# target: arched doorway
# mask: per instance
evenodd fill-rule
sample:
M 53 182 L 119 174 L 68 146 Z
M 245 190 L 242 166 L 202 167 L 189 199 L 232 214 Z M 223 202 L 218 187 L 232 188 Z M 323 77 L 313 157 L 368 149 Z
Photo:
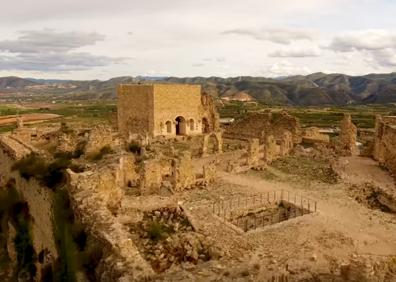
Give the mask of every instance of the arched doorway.
M 208 118 L 203 118 L 202 121 L 202 132 L 205 133 L 205 134 L 210 132 L 210 128 L 209 123 L 207 119 Z
M 186 122 L 184 117 L 180 116 L 176 118 L 176 135 L 186 135 Z

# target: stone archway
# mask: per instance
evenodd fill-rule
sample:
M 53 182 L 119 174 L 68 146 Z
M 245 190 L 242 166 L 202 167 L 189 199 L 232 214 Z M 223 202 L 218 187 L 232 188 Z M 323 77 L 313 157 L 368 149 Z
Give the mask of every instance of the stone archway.
M 209 154 L 218 153 L 222 153 L 223 143 L 222 132 L 220 131 L 218 132 L 214 132 L 210 134 L 207 134 L 203 136 L 201 151 L 201 154 L 203 158 Z
M 184 117 L 180 116 L 179 116 L 175 119 L 176 123 L 176 135 L 186 135 L 186 121 Z

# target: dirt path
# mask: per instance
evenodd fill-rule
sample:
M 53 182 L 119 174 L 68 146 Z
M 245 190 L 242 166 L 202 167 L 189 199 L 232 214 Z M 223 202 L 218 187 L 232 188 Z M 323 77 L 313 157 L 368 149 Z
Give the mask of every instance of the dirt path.
M 377 185 L 382 187 L 391 188 L 395 189 L 395 184 L 393 178 L 389 174 L 389 173 L 379 167 L 377 162 L 369 158 L 355 156 L 353 157 L 346 157 L 340 158 L 339 162 L 342 163 L 345 169 L 345 177 L 344 181 L 349 182 L 355 184 L 360 184 L 366 182 L 372 182 Z
M 305 230 L 305 234 L 314 233 L 324 225 L 327 232 L 338 232 L 348 238 L 353 238 L 355 251 L 359 253 L 378 255 L 396 255 L 396 219 L 395 215 L 383 213 L 379 211 L 371 210 L 360 204 L 346 194 L 347 184 L 343 183 L 335 185 L 321 184 L 313 185 L 309 188 L 296 184 L 292 185 L 288 183 L 267 180 L 247 174 L 231 175 L 233 174 L 222 173 L 223 180 L 231 184 L 244 186 L 249 193 L 255 193 L 284 190 L 293 192 L 312 199 L 318 201 L 318 216 L 312 217 L 306 217 L 305 223 L 311 225 Z M 373 162 L 368 161 L 360 163 L 357 167 L 363 172 L 370 171 L 370 173 L 383 172 L 379 167 L 373 166 Z M 382 180 L 389 184 L 389 177 L 378 176 L 378 181 Z M 357 165 L 355 163 L 351 170 Z M 292 241 L 293 236 L 289 237 Z M 367 177 L 371 177 L 369 173 Z

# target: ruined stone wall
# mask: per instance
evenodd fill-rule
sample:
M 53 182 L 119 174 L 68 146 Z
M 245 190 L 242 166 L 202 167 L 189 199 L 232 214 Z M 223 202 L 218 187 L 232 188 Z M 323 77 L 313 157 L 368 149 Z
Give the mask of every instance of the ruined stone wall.
M 302 142 L 307 144 L 324 143 L 330 143 L 330 137 L 329 135 L 320 133 L 319 128 L 315 127 L 311 127 L 303 129 Z
M 97 153 L 104 147 L 107 146 L 111 147 L 113 143 L 112 134 L 111 128 L 101 125 L 95 127 L 89 132 L 87 143 L 85 147 L 85 154 L 89 155 Z
M 160 194 L 160 190 L 162 182 L 161 168 L 160 161 L 156 159 L 151 159 L 153 160 L 147 160 L 143 163 L 140 176 L 140 192 L 142 196 L 152 195 L 156 194 Z
M 31 228 L 33 243 L 33 247 L 38 255 L 42 250 L 47 254 L 47 258 L 54 261 L 58 255 L 55 240 L 53 233 L 54 229 L 53 222 L 54 194 L 53 191 L 48 188 L 43 186 L 34 179 L 27 180 L 21 177 L 18 172 L 11 169 L 14 163 L 21 158 L 31 153 L 32 152 L 18 143 L 14 142 L 15 140 L 6 138 L 4 135 L 0 139 L 0 185 L 4 185 L 11 180 L 14 184 L 16 189 L 21 197 L 27 204 L 29 208 L 29 213 L 32 219 Z
M 265 162 L 270 163 L 275 160 L 280 156 L 280 146 L 276 144 L 276 141 L 273 135 L 268 135 L 266 138 L 264 145 L 264 158 Z
M 120 133 L 124 138 L 128 138 L 130 133 L 135 134 L 140 134 L 144 135 L 148 133 L 152 133 L 154 128 L 153 119 L 154 99 L 153 101 L 154 93 L 154 89 L 153 85 L 147 85 L 131 84 L 129 85 L 120 85 L 118 88 L 118 129 Z
M 119 187 L 123 187 L 136 186 L 139 181 L 139 177 L 140 177 L 135 166 L 135 156 L 131 155 L 120 156 L 118 169 L 116 171 L 116 185 Z
M 345 114 L 343 119 L 341 122 L 340 131 L 341 129 L 340 134 L 341 150 L 346 152 L 345 153 L 348 155 L 357 155 L 358 151 L 356 143 L 357 139 L 357 127 L 352 123 L 351 116 L 350 114 Z
M 186 85 L 164 84 L 154 84 L 154 136 L 161 135 L 176 135 L 176 118 L 181 116 L 184 120 L 186 130 L 185 135 L 194 135 L 202 133 L 202 122 L 201 85 Z M 172 122 L 171 132 L 168 132 L 167 122 Z
M 383 118 L 378 116 L 376 120 L 376 128 L 373 154 L 373 158 L 378 161 L 388 169 L 394 174 L 396 175 L 396 123 L 393 123 L 396 119 L 388 118 Z
M 280 139 L 279 144 L 279 152 L 280 156 L 284 156 L 289 155 L 289 153 L 293 150 L 294 146 L 294 141 L 292 133 L 286 130 L 286 131 L 283 132 L 283 138 Z
M 98 181 L 98 176 L 102 171 L 93 171 L 76 174 L 68 169 L 69 181 L 68 189 L 70 196 L 73 209 L 78 219 L 83 223 L 90 235 L 94 236 L 102 245 L 103 249 L 103 257 L 95 273 L 99 281 L 144 281 L 148 276 L 153 275 L 153 269 L 141 256 L 136 246 L 133 242 L 128 228 L 123 224 L 117 216 L 117 211 L 113 205 L 116 200 L 121 206 L 121 202 L 123 193 L 122 188 L 117 186 L 116 167 L 112 173 Z
M 289 131 L 292 135 L 293 142 L 294 144 L 298 144 L 302 142 L 302 137 L 301 139 L 302 132 L 300 123 L 298 119 L 290 115 L 285 111 L 282 111 L 280 115 L 272 120 L 271 133 L 277 139 L 282 139 L 285 131 Z
M 54 192 L 47 187 L 43 186 L 34 179 L 27 181 L 15 173 L 14 175 L 16 182 L 16 187 L 18 192 L 27 203 L 29 208 L 29 213 L 32 218 L 32 231 L 33 245 L 36 252 L 38 254 L 42 251 L 49 254 L 52 259 L 49 261 L 54 261 L 58 256 L 54 234 L 53 214 L 54 206 Z
M 185 151 L 182 156 L 176 159 L 174 159 L 172 164 L 173 166 L 172 181 L 174 191 L 179 191 L 190 188 L 195 185 L 196 176 L 190 153 Z
M 204 125 L 203 128 L 204 133 L 219 131 L 220 129 L 219 115 L 217 111 L 216 105 L 215 105 L 213 97 L 208 94 L 204 93 L 201 96 L 202 112 L 201 114 L 203 122 L 207 121 L 208 128 L 205 130 Z
M 301 135 L 302 133 L 300 124 L 297 118 L 291 116 L 285 112 L 282 112 L 281 114 L 274 117 L 269 111 L 264 113 L 257 113 L 249 114 L 246 118 L 235 123 L 226 129 L 224 136 L 228 138 L 242 139 L 247 140 L 253 138 L 259 138 L 261 143 L 265 142 L 266 136 L 272 135 L 277 140 L 284 138 L 284 131 L 289 131 L 292 135 L 294 145 L 295 144 L 301 143 Z
M 258 138 L 254 138 L 254 139 L 249 140 L 248 154 L 247 165 L 250 167 L 254 167 L 259 165 L 260 159 L 260 141 Z

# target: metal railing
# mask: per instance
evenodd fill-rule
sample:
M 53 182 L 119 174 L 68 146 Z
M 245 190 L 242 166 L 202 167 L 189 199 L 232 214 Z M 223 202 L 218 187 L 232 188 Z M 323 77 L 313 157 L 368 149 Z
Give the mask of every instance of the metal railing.
M 288 191 L 281 190 L 279 191 L 275 191 L 262 193 L 246 196 L 239 196 L 224 200 L 220 200 L 212 202 L 212 212 L 219 217 L 229 221 L 239 227 L 244 227 L 252 225 L 258 227 L 272 224 L 292 218 L 317 211 L 317 201 L 302 196 Z M 268 214 L 257 215 L 250 217 L 243 217 L 242 215 L 249 212 L 254 213 L 255 208 L 261 210 L 257 212 L 262 214 L 264 210 L 272 211 L 272 214 Z M 286 207 L 286 211 L 280 212 L 278 210 L 274 210 L 274 205 L 280 205 L 282 202 Z M 244 229 L 253 229 L 251 228 L 241 228 Z

